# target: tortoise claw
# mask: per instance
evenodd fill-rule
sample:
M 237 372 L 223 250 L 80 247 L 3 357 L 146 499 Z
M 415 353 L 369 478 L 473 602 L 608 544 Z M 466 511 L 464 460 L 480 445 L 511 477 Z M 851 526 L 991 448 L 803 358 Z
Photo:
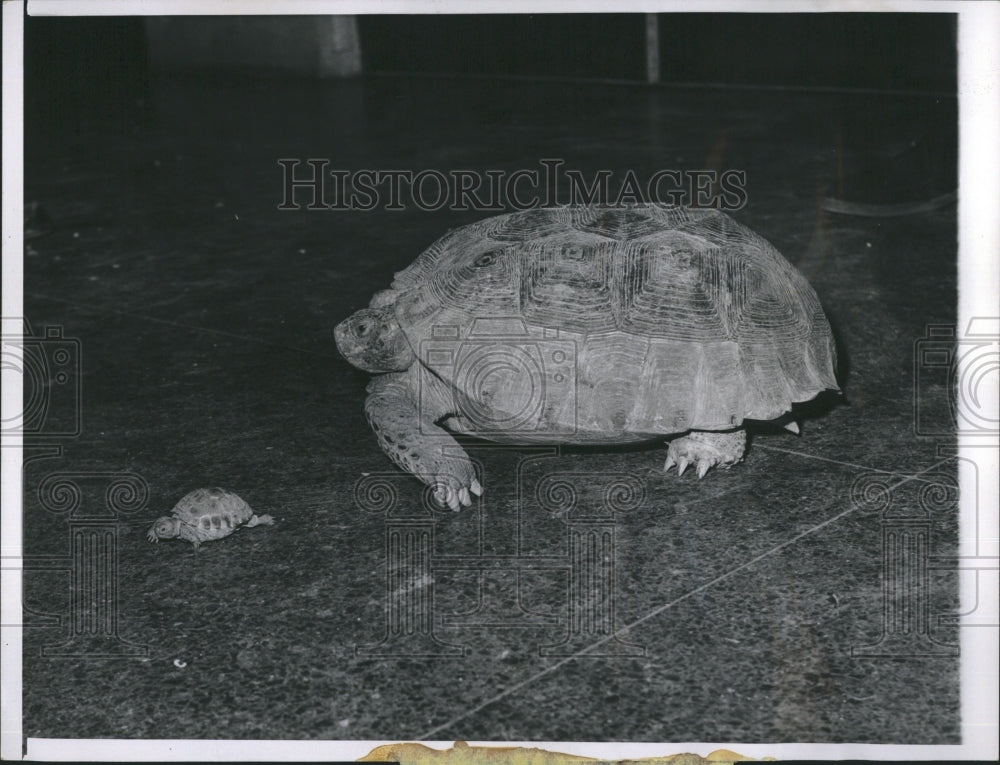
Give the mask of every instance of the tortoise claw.
M 434 499 L 440 505 L 449 507 L 453 511 L 458 511 L 461 507 L 460 495 L 459 491 L 441 481 L 434 492 Z
M 453 511 L 458 511 L 473 504 L 472 495 L 477 488 L 482 494 L 482 487 L 473 480 L 474 486 L 461 486 L 456 480 L 445 477 L 441 477 L 434 485 L 433 497 L 435 502 L 442 507 L 446 506 Z
M 669 442 L 665 470 L 677 464 L 678 476 L 682 475 L 689 466 L 693 466 L 699 479 L 703 478 L 712 467 L 727 468 L 741 460 L 745 446 L 745 432 L 741 431 L 715 433 L 711 432 L 692 431 L 689 435 L 674 439 Z

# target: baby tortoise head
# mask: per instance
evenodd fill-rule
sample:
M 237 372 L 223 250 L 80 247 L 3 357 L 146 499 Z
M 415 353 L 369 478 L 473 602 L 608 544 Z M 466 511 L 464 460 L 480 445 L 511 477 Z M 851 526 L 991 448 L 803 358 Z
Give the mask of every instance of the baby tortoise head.
M 161 539 L 169 539 L 179 537 L 181 522 L 178 518 L 165 516 L 158 519 L 147 533 L 147 540 L 154 543 Z

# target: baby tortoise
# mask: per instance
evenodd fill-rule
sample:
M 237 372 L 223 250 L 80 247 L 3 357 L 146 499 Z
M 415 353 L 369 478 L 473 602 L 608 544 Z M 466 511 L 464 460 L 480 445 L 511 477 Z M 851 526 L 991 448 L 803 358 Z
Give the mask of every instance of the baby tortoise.
M 220 488 L 199 488 L 184 496 L 173 509 L 171 516 L 160 517 L 148 532 L 147 539 L 151 542 L 156 542 L 160 539 L 180 538 L 191 542 L 196 549 L 203 542 L 220 539 L 229 535 L 239 528 L 261 525 L 273 525 L 274 521 L 270 515 L 256 515 L 245 501 L 236 494 Z

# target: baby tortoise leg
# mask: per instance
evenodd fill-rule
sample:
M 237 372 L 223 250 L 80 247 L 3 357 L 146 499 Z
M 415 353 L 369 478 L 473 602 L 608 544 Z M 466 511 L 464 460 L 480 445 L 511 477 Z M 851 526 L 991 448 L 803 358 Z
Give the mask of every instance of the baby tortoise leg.
M 455 510 L 472 504 L 471 494 L 482 495 L 482 488 L 476 478 L 472 462 L 451 435 L 432 420 L 430 413 L 419 411 L 404 374 L 388 374 L 375 379 L 368 387 L 369 395 L 365 402 L 365 413 L 383 451 L 401 468 L 435 489 L 434 497 L 441 504 Z
M 742 460 L 746 445 L 746 434 L 743 429 L 725 432 L 692 431 L 685 436 L 672 440 L 668 446 L 668 453 L 664 468 L 666 472 L 676 464 L 678 475 L 682 475 L 688 466 L 693 463 L 697 468 L 698 477 L 702 478 L 711 467 L 716 466 L 728 468 Z
M 253 514 L 246 524 L 247 527 L 254 527 L 258 525 L 274 525 L 273 517 L 267 514 L 259 515 Z
M 197 530 L 193 525 L 182 521 L 180 524 L 178 531 L 178 536 L 182 539 L 191 542 L 194 548 L 197 549 L 201 546 L 201 540 L 198 535 Z

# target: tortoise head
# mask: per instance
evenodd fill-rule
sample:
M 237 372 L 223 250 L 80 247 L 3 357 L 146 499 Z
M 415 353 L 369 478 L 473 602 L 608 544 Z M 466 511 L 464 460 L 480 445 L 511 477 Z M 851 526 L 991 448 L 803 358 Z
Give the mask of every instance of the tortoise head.
M 339 351 L 351 364 L 365 371 L 376 373 L 405 371 L 415 361 L 415 355 L 395 315 L 395 300 L 399 293 L 391 290 L 385 290 L 376 294 L 369 307 L 356 312 L 335 327 L 335 340 Z
M 156 543 L 160 538 L 166 539 L 179 537 L 180 525 L 180 519 L 165 516 L 158 519 L 157 520 L 147 534 L 148 541 Z

